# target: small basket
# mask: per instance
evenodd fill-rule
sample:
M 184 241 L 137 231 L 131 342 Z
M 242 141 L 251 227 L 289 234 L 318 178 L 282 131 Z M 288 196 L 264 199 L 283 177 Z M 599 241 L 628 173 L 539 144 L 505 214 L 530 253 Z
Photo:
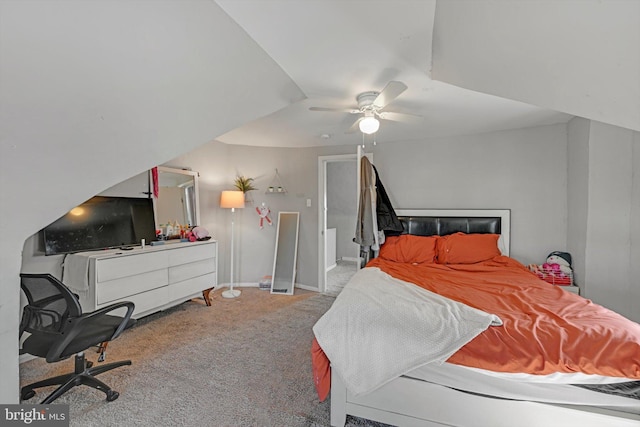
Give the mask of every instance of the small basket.
M 528 266 L 529 270 L 533 273 L 539 278 L 543 280 L 548 283 L 559 286 L 569 286 L 573 285 L 573 271 L 565 272 L 560 272 L 562 271 L 544 269 L 542 266 L 533 264 Z

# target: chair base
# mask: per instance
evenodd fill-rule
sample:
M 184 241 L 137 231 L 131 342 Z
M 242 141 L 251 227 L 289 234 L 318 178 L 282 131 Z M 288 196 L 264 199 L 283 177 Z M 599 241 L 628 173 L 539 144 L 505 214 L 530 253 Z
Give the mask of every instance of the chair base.
M 82 385 L 86 385 L 104 392 L 106 396 L 106 401 L 112 401 L 117 399 L 119 394 L 104 383 L 96 378 L 95 376 L 107 371 L 126 365 L 131 365 L 131 361 L 129 360 L 94 366 L 86 360 L 83 352 L 75 355 L 75 368 L 74 372 L 39 381 L 21 388 L 21 400 L 27 400 L 31 398 L 35 395 L 35 389 L 48 386 L 59 385 L 54 391 L 41 402 L 41 404 L 49 404 L 66 392 L 76 386 Z

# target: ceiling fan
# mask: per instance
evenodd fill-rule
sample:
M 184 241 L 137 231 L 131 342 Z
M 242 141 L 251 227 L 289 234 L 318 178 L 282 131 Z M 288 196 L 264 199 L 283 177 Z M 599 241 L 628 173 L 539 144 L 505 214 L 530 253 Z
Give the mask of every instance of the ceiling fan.
M 384 120 L 404 122 L 412 122 L 423 119 L 422 117 L 415 115 L 390 111 L 383 111 L 386 106 L 406 90 L 407 86 L 403 83 L 398 81 L 390 81 L 381 92 L 371 91 L 359 94 L 356 99 L 359 106 L 350 108 L 338 108 L 310 107 L 309 110 L 314 111 L 346 112 L 352 114 L 357 114 L 361 115 L 345 133 L 352 133 L 359 129 L 362 132 L 366 134 L 373 134 L 379 129 L 380 123 L 379 119 Z

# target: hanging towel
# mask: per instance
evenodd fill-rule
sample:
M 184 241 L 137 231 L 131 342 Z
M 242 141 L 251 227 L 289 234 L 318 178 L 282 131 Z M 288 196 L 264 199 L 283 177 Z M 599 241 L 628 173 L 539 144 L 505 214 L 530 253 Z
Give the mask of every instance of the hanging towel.
M 89 291 L 89 283 L 88 279 L 89 261 L 90 257 L 73 254 L 70 254 L 65 257 L 63 265 L 63 273 L 62 282 L 75 293 L 82 296 L 87 296 Z

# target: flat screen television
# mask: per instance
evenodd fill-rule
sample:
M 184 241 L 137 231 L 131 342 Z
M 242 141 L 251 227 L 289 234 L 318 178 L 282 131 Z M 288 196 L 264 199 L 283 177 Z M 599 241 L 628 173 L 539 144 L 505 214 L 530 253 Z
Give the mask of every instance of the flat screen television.
M 43 229 L 45 255 L 63 254 L 83 251 L 139 245 L 144 238 L 148 244 L 155 239 L 155 222 L 152 198 L 136 198 L 95 196 L 71 211 Z

